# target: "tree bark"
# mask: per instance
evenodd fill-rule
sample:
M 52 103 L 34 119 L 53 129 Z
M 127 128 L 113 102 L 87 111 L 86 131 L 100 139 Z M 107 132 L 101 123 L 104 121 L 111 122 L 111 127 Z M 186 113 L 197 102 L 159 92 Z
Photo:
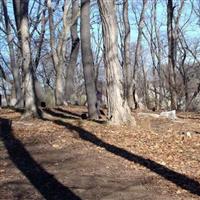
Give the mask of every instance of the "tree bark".
M 83 67 L 85 83 L 86 92 L 87 96 L 87 100 L 88 108 L 89 118 L 96 119 L 98 118 L 97 105 L 96 89 L 95 82 L 95 78 L 94 65 L 92 52 L 91 48 L 90 33 L 90 0 L 81 0 L 81 25 L 80 29 L 81 41 L 81 51 Z
M 137 109 L 139 106 L 137 101 L 137 97 L 136 82 L 135 83 L 136 77 L 136 73 L 137 69 L 139 66 L 139 62 L 141 51 L 141 47 L 142 33 L 144 25 L 144 14 L 146 9 L 147 1 L 148 0 L 143 0 L 143 4 L 142 9 L 140 16 L 140 18 L 138 26 L 138 33 L 136 46 L 135 55 L 134 65 L 133 74 L 133 92 L 135 105 L 135 109 Z
M 134 119 L 131 115 L 130 109 L 128 105 L 126 100 L 124 101 L 122 97 L 122 87 L 120 74 L 120 64 L 118 59 L 117 32 L 117 28 L 116 13 L 114 0 L 104 1 L 106 0 L 98 0 L 98 2 L 100 10 L 100 14 L 102 22 L 103 33 L 104 51 L 104 63 L 106 70 L 107 87 L 108 99 L 108 107 L 110 122 L 112 124 L 118 124 L 131 122 L 133 124 L 135 123 Z
M 53 11 L 51 3 L 51 0 L 47 0 L 48 13 L 49 17 L 49 21 L 50 39 L 50 45 L 51 47 L 53 64 L 55 68 L 56 73 L 55 90 L 55 101 L 57 106 L 63 105 L 64 101 L 63 73 L 63 68 L 65 59 L 66 41 L 66 35 L 68 27 L 67 26 L 66 20 L 68 9 L 68 5 L 66 0 L 64 2 L 63 21 L 63 27 L 61 31 L 59 37 L 58 44 L 56 47 L 55 34 L 55 29 L 53 17 Z
M 124 60 L 125 78 L 125 97 L 127 101 L 130 108 L 133 109 L 134 107 L 133 90 L 133 86 L 132 82 L 133 72 L 131 69 L 130 52 L 130 26 L 128 16 L 128 0 L 124 0 L 123 5 L 123 13 L 124 29 L 125 33 L 124 42 Z
M 68 102 L 71 98 L 71 96 L 74 92 L 74 73 L 75 71 L 78 54 L 79 52 L 80 40 L 78 36 L 77 27 L 77 18 L 71 28 L 72 47 L 71 49 L 70 60 L 68 67 L 67 65 L 66 73 L 65 90 L 65 98 Z M 75 18 L 79 10 L 79 1 L 77 0 L 73 0 L 72 3 L 72 18 Z
M 154 29 L 155 31 L 157 48 L 156 49 L 158 50 L 155 50 L 157 59 L 157 67 L 155 68 L 157 72 L 159 80 L 159 98 L 158 109 L 160 110 L 162 107 L 163 98 L 162 85 L 161 68 L 161 48 L 160 35 L 159 30 L 157 24 L 158 23 L 157 20 L 157 0 L 154 0 L 153 11 L 154 25 Z
M 19 0 L 13 0 L 13 6 L 18 5 L 19 1 L 20 2 L 20 12 L 15 15 L 17 24 L 18 22 L 18 18 L 20 18 L 20 26 L 18 31 L 20 35 L 21 43 L 21 48 L 23 61 L 22 68 L 23 66 L 24 79 L 24 83 L 23 81 L 24 86 L 25 104 L 25 110 L 24 117 L 30 117 L 28 116 L 38 117 L 39 115 L 39 111 L 37 107 L 36 100 L 34 84 L 33 73 L 33 68 L 31 62 L 31 57 L 29 40 L 28 11 L 28 5 L 29 1 L 28 0 L 24 0 L 18 1 Z
M 177 100 L 175 88 L 175 74 L 174 76 L 175 70 L 175 42 L 173 25 L 174 9 L 173 4 L 173 0 L 168 0 L 167 7 L 167 26 L 168 44 L 168 68 L 169 76 L 168 78 L 170 94 L 171 102 L 171 109 L 173 110 L 177 108 Z
M 150 104 L 148 90 L 149 86 L 148 88 L 147 73 L 145 70 L 145 67 L 143 59 L 141 65 L 142 69 L 144 84 L 144 94 L 145 106 L 148 108 L 150 108 Z
M 59 58 L 57 49 L 56 48 L 55 37 L 55 33 L 53 17 L 53 10 L 51 6 L 51 0 L 47 0 L 48 14 L 49 18 L 49 22 L 50 38 L 50 43 L 52 54 L 53 65 L 54 65 L 56 73 L 55 88 L 55 99 L 56 105 L 62 105 L 63 103 L 63 94 L 62 73 L 62 69 L 60 69 L 61 65 L 60 61 L 59 63 Z
M 78 16 L 78 12 L 77 15 L 72 19 L 71 20 L 69 16 L 70 14 L 70 1 L 66 0 L 64 0 L 63 15 L 63 26 L 58 37 L 58 41 L 56 46 L 55 29 L 53 17 L 53 10 L 51 4 L 51 0 L 47 0 L 47 4 L 49 16 L 49 22 L 50 38 L 50 42 L 52 54 L 53 64 L 55 68 L 56 74 L 55 94 L 56 100 L 56 105 L 63 105 L 64 103 L 64 88 L 63 71 L 66 58 L 66 53 L 67 33 L 69 33 L 71 25 L 72 25 L 77 18 Z
M 21 84 L 19 72 L 19 67 L 16 62 L 15 54 L 13 44 L 13 40 L 11 32 L 11 28 L 9 23 L 9 19 L 7 7 L 7 0 L 2 0 L 3 10 L 4 14 L 5 28 L 6 26 L 7 41 L 9 50 L 10 62 L 13 77 L 14 91 L 15 89 L 14 95 L 14 99 L 12 99 L 11 100 L 11 104 L 13 100 L 14 100 L 13 105 L 14 106 L 18 108 L 19 107 L 23 107 L 23 99 L 21 87 Z
M 18 0 L 13 0 L 13 6 L 15 21 L 17 30 L 20 30 L 20 26 L 21 22 L 20 23 L 21 19 L 21 7 L 20 9 L 21 4 L 21 0 L 16 1 Z M 19 31 L 17 31 L 17 34 L 19 42 L 21 41 L 21 35 Z

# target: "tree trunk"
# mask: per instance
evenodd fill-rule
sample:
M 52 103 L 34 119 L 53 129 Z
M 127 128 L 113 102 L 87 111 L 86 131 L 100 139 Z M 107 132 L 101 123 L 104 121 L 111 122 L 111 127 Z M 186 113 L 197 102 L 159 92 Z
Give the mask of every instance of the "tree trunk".
M 156 54 L 157 60 L 157 66 L 156 68 L 159 80 L 159 99 L 158 108 L 159 110 L 162 109 L 163 96 L 162 85 L 161 68 L 161 48 L 160 35 L 159 30 L 157 26 L 157 0 L 154 0 L 154 12 L 153 16 L 154 14 L 155 32 L 156 36 L 157 44 L 158 49 Z
M 20 18 L 20 28 L 18 31 L 20 34 L 21 44 L 21 48 L 23 61 L 22 68 L 23 66 L 24 80 L 24 84 L 25 104 L 25 110 L 24 117 L 35 116 L 33 117 L 38 117 L 39 115 L 38 109 L 36 103 L 35 91 L 34 84 L 33 74 L 33 70 L 31 62 L 31 57 L 29 40 L 28 17 L 28 5 L 29 1 L 27 0 L 21 0 L 20 3 L 20 13 L 15 13 L 18 22 L 18 18 Z M 18 4 L 19 0 L 15 0 L 13 1 L 14 5 Z
M 70 11 L 70 1 L 66 0 L 64 1 L 63 12 L 63 26 L 58 37 L 58 43 L 56 46 L 55 29 L 53 17 L 53 10 L 51 4 L 51 0 L 47 0 L 47 4 L 49 17 L 49 21 L 50 39 L 50 43 L 52 54 L 53 64 L 55 68 L 56 74 L 55 96 L 56 98 L 56 105 L 63 105 L 64 103 L 64 88 L 63 71 L 66 57 L 67 35 L 67 34 L 70 30 L 70 26 L 74 23 L 73 21 L 74 19 L 71 20 L 69 17 Z
M 169 78 L 168 76 L 170 94 L 171 102 L 171 109 L 173 110 L 177 108 L 177 102 L 175 87 L 175 81 L 174 77 L 175 69 L 175 41 L 173 31 L 173 19 L 174 11 L 173 4 L 173 0 L 168 0 L 167 9 L 167 26 L 168 44 L 168 58 Z
M 21 0 L 12 0 L 13 2 L 13 6 L 15 21 L 17 30 L 20 30 L 21 18 L 21 7 L 20 9 L 21 4 Z M 17 31 L 17 34 L 19 42 L 21 42 L 21 35 L 19 31 Z
M 132 82 L 133 72 L 131 69 L 130 54 L 130 26 L 128 16 L 128 0 L 125 0 L 123 4 L 123 17 L 125 33 L 124 42 L 124 59 L 125 77 L 125 97 L 127 101 L 130 108 L 133 109 L 134 107 L 133 90 L 133 86 Z
M 107 89 L 108 95 L 108 105 L 110 122 L 113 124 L 117 124 L 130 122 L 135 123 L 134 119 L 131 115 L 130 109 L 128 105 L 126 100 L 124 101 L 122 97 L 122 87 L 120 74 L 120 64 L 118 58 L 117 25 L 115 6 L 114 0 L 104 1 L 106 0 L 98 0 L 98 2 L 100 10 L 100 14 L 102 22 L 103 33 L 104 49 L 104 64 L 106 68 Z
M 160 30 L 157 25 L 157 6 L 158 2 L 157 0 L 153 0 L 152 7 L 150 8 L 151 12 L 150 16 L 150 23 L 145 23 L 146 29 L 149 34 L 150 37 L 149 38 L 146 36 L 144 32 L 143 31 L 143 35 L 149 45 L 152 62 L 153 68 L 153 88 L 155 103 L 155 109 L 161 109 L 161 107 L 163 99 L 163 93 L 162 89 L 163 83 L 162 85 L 161 68 L 161 50 L 162 46 L 160 40 Z M 156 74 L 158 77 L 158 82 L 157 84 L 156 78 Z M 147 25 L 150 24 L 150 27 Z
M 64 62 L 59 62 L 56 66 L 56 78 L 55 93 L 56 105 L 59 106 L 63 105 L 64 101 L 64 88 L 63 84 L 64 86 L 63 73 L 63 68 Z
M 154 94 L 155 102 L 154 100 L 155 104 L 156 105 L 154 105 L 156 110 L 159 108 L 158 103 L 158 95 L 156 81 L 156 70 L 157 69 L 153 68 L 153 80 L 154 78 L 153 85 Z
M 136 84 L 135 79 L 136 81 L 136 73 L 137 69 L 139 66 L 139 62 L 141 51 L 141 47 L 142 33 L 144 25 L 144 14 L 146 9 L 147 1 L 148 0 L 143 0 L 143 4 L 142 9 L 140 16 L 140 18 L 138 26 L 138 33 L 136 46 L 135 55 L 134 65 L 133 74 L 133 92 L 135 105 L 135 109 L 137 109 L 139 106 L 137 99 L 137 95 Z
M 56 73 L 55 90 L 55 101 L 58 106 L 63 104 L 63 91 L 62 74 L 62 69 L 59 68 L 62 67 L 61 62 L 59 62 L 59 56 L 61 56 L 62 55 L 58 55 L 58 52 L 56 48 L 55 35 L 55 28 L 53 18 L 53 10 L 51 6 L 51 0 L 47 0 L 48 13 L 49 21 L 50 39 L 50 44 L 52 53 L 52 57 L 53 63 Z
M 158 80 L 158 84 L 157 86 L 156 82 L 154 81 L 153 87 L 154 87 L 155 101 L 155 109 L 158 110 L 156 109 L 160 110 L 162 105 L 163 98 L 162 91 L 161 65 L 161 48 L 160 37 L 160 33 L 157 24 L 158 23 L 157 18 L 157 0 L 154 0 L 152 7 L 152 15 L 151 15 L 153 19 L 151 25 L 150 36 L 151 34 L 151 51 L 152 59 L 154 66 L 153 71 L 153 75 L 155 81 L 156 80 L 156 73 L 157 71 Z M 154 40 L 154 36 L 153 32 L 155 32 L 155 38 Z M 159 87 L 159 89 L 156 88 Z M 154 56 L 155 54 L 155 58 Z
M 80 42 L 77 31 L 77 20 L 74 21 L 76 22 L 72 25 L 71 30 L 72 45 L 70 57 L 70 61 L 68 67 L 67 65 L 66 73 L 65 90 L 65 98 L 68 102 L 71 98 L 71 96 L 74 92 L 74 74 L 76 66 L 77 59 L 79 51 L 79 46 Z M 79 10 L 79 2 L 78 0 L 74 0 L 73 2 L 72 0 L 72 18 L 75 18 Z
M 10 57 L 10 62 L 13 78 L 14 90 L 15 88 L 14 96 L 12 100 L 11 98 L 11 104 L 13 100 L 13 106 L 18 107 L 23 107 L 23 100 L 21 87 L 21 83 L 19 73 L 19 67 L 16 62 L 14 50 L 13 43 L 12 39 L 13 40 L 11 32 L 11 28 L 9 23 L 9 19 L 7 7 L 7 0 L 2 0 L 3 9 L 4 15 L 4 19 L 6 28 L 7 40 L 8 45 L 9 49 Z
M 97 107 L 96 108 L 97 102 L 96 92 L 95 81 L 95 77 L 93 57 L 91 48 L 90 33 L 90 0 L 81 0 L 81 28 L 80 32 L 81 36 L 81 48 L 83 67 L 84 75 L 86 92 L 87 96 L 87 100 L 88 108 L 89 118 L 96 119 L 98 118 Z
M 144 94 L 145 106 L 146 108 L 150 108 L 149 104 L 150 105 L 148 90 L 148 85 L 147 76 L 146 72 L 147 73 L 145 70 L 145 66 L 143 60 L 141 65 L 142 69 L 144 83 L 144 88 L 143 86 L 144 90 Z
M 46 24 L 48 18 L 45 17 L 46 10 L 43 10 L 41 19 L 37 19 L 39 23 L 39 20 L 41 25 L 40 30 L 40 36 L 38 40 L 38 45 L 36 50 L 35 51 L 35 56 L 34 60 L 32 59 L 33 70 L 36 71 L 39 65 L 41 57 L 42 49 L 45 36 Z M 41 102 L 45 101 L 44 94 L 44 92 L 42 86 L 39 81 L 35 73 L 34 74 L 34 85 L 36 97 L 37 103 L 40 107 L 41 103 Z M 40 9 L 37 11 L 40 12 Z M 35 28 L 37 29 L 37 25 Z M 31 35 L 30 36 L 31 38 Z

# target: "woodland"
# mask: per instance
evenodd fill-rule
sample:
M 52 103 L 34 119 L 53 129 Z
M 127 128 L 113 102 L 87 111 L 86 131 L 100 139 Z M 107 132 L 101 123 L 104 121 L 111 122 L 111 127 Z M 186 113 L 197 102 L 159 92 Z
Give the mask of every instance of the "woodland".
M 0 199 L 5 200 L 29 199 L 34 200 L 42 199 L 53 200 L 100 200 L 179 199 L 200 199 L 200 36 L 200 0 L 0 0 Z

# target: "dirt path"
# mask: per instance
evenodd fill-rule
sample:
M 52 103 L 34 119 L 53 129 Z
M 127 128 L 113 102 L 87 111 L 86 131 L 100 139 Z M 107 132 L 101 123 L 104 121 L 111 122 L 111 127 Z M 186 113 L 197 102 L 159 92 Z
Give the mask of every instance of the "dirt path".
M 98 133 L 94 136 L 91 132 L 82 132 L 79 130 L 84 130 L 84 126 L 89 126 L 90 122 L 81 125 L 79 121 L 66 121 L 68 126 L 63 127 L 58 118 L 53 118 L 57 124 L 47 121 L 34 121 L 22 122 L 18 121 L 18 113 L 13 119 L 13 130 L 6 128 L 1 132 L 0 151 L 0 199 L 5 200 L 48 199 L 57 200 L 61 199 L 66 200 L 134 200 L 143 200 L 192 199 L 200 199 L 198 195 L 191 194 L 197 192 L 198 182 L 189 178 L 184 179 L 197 188 L 190 189 L 187 185 L 185 191 L 177 187 L 175 183 L 180 184 L 176 180 L 170 179 L 166 169 L 155 169 L 153 173 L 151 168 L 160 166 L 147 159 L 149 163 L 143 158 L 135 156 L 139 161 L 134 161 L 133 154 L 122 155 L 126 151 L 119 147 L 108 144 L 109 138 L 97 139 Z M 178 178 L 186 178 L 178 173 L 172 174 L 173 170 L 167 171 Z M 89 128 L 94 129 L 93 133 L 97 132 L 99 124 Z M 10 118 L 14 117 L 12 112 L 12 117 L 7 114 L 0 116 Z M 160 177 L 159 172 L 166 173 Z M 184 188 L 184 184 L 179 185 Z M 76 127 L 74 124 L 80 124 Z M 131 158 L 134 162 L 130 162 Z M 165 180 L 163 177 L 170 180 Z
M 172 197 L 166 194 L 162 194 L 158 185 L 156 184 L 157 178 L 145 172 L 145 174 L 140 171 L 129 171 L 115 159 L 108 155 L 105 155 L 104 152 L 98 152 L 92 147 L 85 147 L 82 144 L 70 146 L 61 150 L 56 150 L 46 145 L 37 144 L 33 146 L 28 145 L 24 147 L 17 143 L 15 148 L 15 152 L 10 153 L 13 157 L 12 159 L 15 165 L 8 159 L 6 151 L 1 150 L 1 160 L 4 168 L 0 171 L 4 173 L 4 177 L 1 181 L 1 186 L 0 191 L 1 195 L 0 199 L 44 199 L 45 196 L 48 199 L 68 199 L 64 195 L 69 196 L 63 191 L 67 188 L 59 189 L 58 183 L 65 186 L 82 199 L 94 200 L 127 199 L 125 200 L 140 199 L 172 199 Z M 72 194 L 71 199 L 76 199 Z M 39 191 L 43 194 L 41 195 L 37 192 Z M 46 187 L 45 184 L 51 184 Z M 63 192 L 63 196 L 59 194 Z M 16 151 L 18 152 L 16 156 Z M 27 177 L 26 179 L 23 175 Z M 34 184 L 36 188 L 33 187 Z

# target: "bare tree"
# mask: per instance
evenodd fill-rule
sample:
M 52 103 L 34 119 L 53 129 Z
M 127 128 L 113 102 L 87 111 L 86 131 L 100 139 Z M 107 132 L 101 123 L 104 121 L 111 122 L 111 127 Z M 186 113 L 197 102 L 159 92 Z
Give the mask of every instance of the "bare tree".
M 23 98 L 22 94 L 20 77 L 19 70 L 19 65 L 17 65 L 15 54 L 14 45 L 13 47 L 14 39 L 12 35 L 10 22 L 10 18 L 8 14 L 7 4 L 7 0 L 1 0 L 2 2 L 4 16 L 5 28 L 6 28 L 7 42 L 9 49 L 10 62 L 13 78 L 13 83 L 15 99 L 14 98 L 14 103 L 13 105 L 17 107 L 23 107 Z
M 183 8 L 184 4 L 184 0 L 181 0 L 181 5 L 178 11 L 177 17 L 175 18 L 174 14 L 174 10 L 175 8 L 173 4 L 173 0 L 168 0 L 167 7 L 167 27 L 168 45 L 168 60 L 169 78 L 169 85 L 171 101 L 171 109 L 177 109 L 177 100 L 176 81 L 176 58 L 177 42 L 178 32 L 179 23 L 181 12 Z M 173 20 L 175 20 L 175 25 L 173 25 Z
M 133 82 L 134 80 L 133 87 L 133 95 L 135 104 L 135 108 L 138 108 L 139 107 L 138 102 L 137 91 L 136 84 L 135 79 L 136 81 L 136 73 L 138 66 L 139 68 L 139 63 L 141 51 L 141 47 L 142 33 L 144 25 L 144 16 L 147 4 L 147 0 L 143 0 L 142 9 L 140 15 L 140 17 L 138 25 L 138 33 L 136 46 L 135 53 L 134 67 L 133 72 Z
M 120 64 L 118 58 L 117 35 L 117 28 L 116 13 L 114 0 L 104 1 L 106 0 L 98 0 L 98 1 L 102 23 L 103 32 L 104 50 L 104 64 L 106 68 L 107 89 L 108 97 L 108 106 L 110 122 L 113 124 L 117 124 L 130 122 L 134 123 L 134 119 L 131 115 L 130 109 L 127 103 L 127 101 L 124 101 L 122 95 L 122 87 L 120 73 L 121 75 L 120 68 Z
M 85 86 L 86 90 L 87 98 L 88 109 L 89 117 L 93 119 L 97 119 L 98 117 L 97 108 L 96 104 L 97 104 L 96 90 L 95 83 L 95 77 L 93 57 L 91 48 L 90 35 L 90 0 L 81 0 L 81 49 L 83 67 L 85 82 Z
M 160 23 L 158 28 L 157 9 L 157 5 L 158 1 L 156 0 L 154 0 L 151 7 L 151 13 L 150 11 L 149 21 L 145 21 L 145 25 L 148 35 L 143 32 L 143 35 L 147 42 L 150 50 L 150 53 L 152 61 L 152 65 L 153 69 L 152 70 L 153 77 L 152 83 L 154 95 L 154 105 L 155 109 L 161 109 L 163 97 L 162 86 L 161 67 L 161 58 L 162 54 L 161 53 L 163 48 L 160 41 L 160 25 L 161 27 Z
M 24 117 L 35 116 L 33 117 L 38 117 L 39 115 L 39 111 L 37 107 L 36 100 L 34 84 L 33 73 L 33 67 L 31 61 L 31 56 L 29 40 L 29 32 L 28 13 L 28 9 L 29 1 L 27 0 L 13 0 L 14 12 L 17 26 L 17 30 L 19 33 L 19 40 L 21 45 L 21 50 L 23 61 L 22 65 L 24 76 L 23 85 L 24 89 L 25 103 L 25 110 Z
M 153 56 L 152 54 L 155 53 L 155 56 L 157 60 L 156 66 L 155 64 L 154 68 L 157 72 L 158 79 L 159 83 L 159 93 L 158 90 L 155 85 L 154 87 L 155 97 L 155 105 L 157 105 L 156 108 L 161 109 L 162 107 L 163 96 L 162 85 L 161 68 L 161 58 L 162 54 L 161 51 L 162 47 L 160 39 L 160 31 L 158 26 L 157 11 L 157 2 L 158 1 L 154 0 L 153 7 L 153 18 L 154 28 L 152 27 L 154 30 L 155 34 L 155 38 L 156 42 L 151 45 L 151 51 L 152 58 L 153 60 Z M 153 34 L 151 37 L 151 41 L 153 41 Z M 157 96 L 160 96 L 158 97 L 159 99 L 157 103 Z M 154 49 L 153 47 L 154 45 Z M 158 92 L 158 95 L 157 94 Z
M 128 17 L 128 0 L 124 0 L 123 5 L 123 18 L 125 35 L 124 38 L 124 60 L 125 78 L 125 96 L 129 106 L 132 110 L 134 108 L 133 91 L 133 86 L 132 82 L 133 74 L 133 70 L 131 69 L 130 52 L 130 25 Z
M 108 104 L 109 118 L 113 121 L 125 121 L 129 119 L 125 113 L 127 103 L 130 109 L 136 108 L 175 109 L 195 109 L 198 103 L 199 89 L 198 67 L 199 63 L 199 41 L 197 32 L 200 27 L 198 23 L 199 15 L 199 0 L 168 0 L 164 2 L 160 0 L 147 1 L 115 0 L 47 0 L 41 1 L 15 0 L 0 0 L 0 87 L 3 97 L 3 102 L 7 99 L 8 104 L 24 108 L 25 94 L 33 96 L 33 102 L 37 102 L 36 110 L 41 101 L 49 101 L 51 106 L 58 105 L 63 105 L 66 100 L 83 105 L 87 101 L 90 118 L 98 118 L 97 114 L 96 103 L 98 91 L 109 98 L 104 101 Z M 81 5 L 82 19 L 78 20 Z M 24 4 L 28 4 L 28 12 L 23 8 Z M 166 17 L 166 24 L 160 17 Z M 27 84 L 34 84 L 33 88 Z M 9 9 L 11 4 L 14 9 Z M 132 6 L 132 12 L 128 12 Z M 48 95 L 43 91 L 49 91 Z M 114 5 L 114 9 L 110 7 Z
M 197 97 L 200 91 L 200 83 L 199 78 L 197 82 L 195 80 L 194 76 L 193 78 L 191 77 L 195 75 L 194 74 L 194 72 L 198 78 L 199 70 L 200 62 L 198 58 L 198 52 L 199 42 L 198 40 L 194 46 L 195 47 L 190 46 L 187 42 L 182 30 L 179 27 L 179 34 L 178 38 L 179 42 L 179 66 L 177 66 L 178 69 L 182 78 L 185 102 L 185 111 L 189 110 L 193 100 Z M 188 56 L 192 56 L 194 61 L 191 63 L 186 64 L 186 60 Z M 191 87 L 191 83 L 190 82 L 194 83 L 196 82 L 196 86 L 195 89 L 190 89 Z
M 64 89 L 63 72 L 64 66 L 66 59 L 66 49 L 67 35 L 70 31 L 71 24 L 73 24 L 77 17 L 77 16 L 73 19 L 71 21 L 70 14 L 70 2 L 66 0 L 64 1 L 63 12 L 62 21 L 63 19 L 63 25 L 60 31 L 58 37 L 58 41 L 56 45 L 56 42 L 55 27 L 53 15 L 53 10 L 51 0 L 47 0 L 48 13 L 49 17 L 49 21 L 50 39 L 50 43 L 52 54 L 53 64 L 55 68 L 56 74 L 55 93 L 56 101 L 56 105 L 63 105 L 64 101 Z
M 65 88 L 65 98 L 68 102 L 71 98 L 71 96 L 74 92 L 74 77 L 75 69 L 77 61 L 77 59 L 79 51 L 80 40 L 78 34 L 77 27 L 77 23 L 78 19 L 76 19 L 74 23 L 71 27 L 71 32 L 72 44 L 70 58 L 69 65 L 67 65 L 66 73 Z M 79 1 L 77 0 L 73 0 L 72 3 L 72 19 L 75 18 L 76 18 L 77 14 L 79 11 Z

